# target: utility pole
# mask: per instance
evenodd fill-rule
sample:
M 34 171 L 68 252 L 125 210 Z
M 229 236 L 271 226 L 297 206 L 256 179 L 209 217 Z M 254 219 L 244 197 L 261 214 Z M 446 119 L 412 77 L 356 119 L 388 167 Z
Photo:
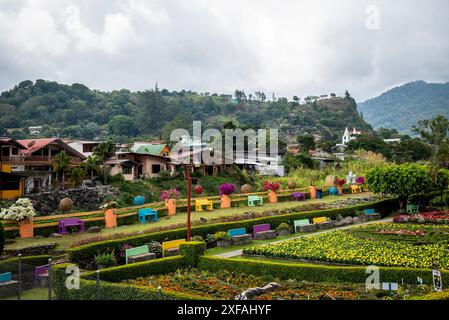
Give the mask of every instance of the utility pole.
M 185 178 L 187 182 L 187 240 L 189 243 L 190 239 L 191 219 L 191 178 L 190 173 L 192 166 L 191 164 L 187 164 L 185 167 Z

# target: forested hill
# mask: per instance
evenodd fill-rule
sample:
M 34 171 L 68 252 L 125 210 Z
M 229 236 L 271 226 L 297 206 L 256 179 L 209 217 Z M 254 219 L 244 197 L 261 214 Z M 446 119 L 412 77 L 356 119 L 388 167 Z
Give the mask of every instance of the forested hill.
M 279 128 L 292 138 L 300 133 L 311 133 L 335 140 L 339 138 L 346 126 L 367 130 L 372 129 L 359 115 L 355 101 L 347 92 L 345 97 L 328 96 L 299 98 L 295 97 L 293 101 L 289 101 L 285 98 L 280 98 L 275 101 L 267 101 L 265 94 L 260 92 L 246 95 L 243 91 L 236 91 L 234 96 L 186 91 L 177 92 L 155 89 L 142 92 L 133 92 L 126 90 L 107 92 L 92 90 L 81 84 L 66 85 L 42 80 L 35 81 L 23 81 L 11 90 L 0 94 L 0 134 L 7 133 L 15 138 L 23 138 L 29 135 L 28 128 L 34 126 L 42 126 L 41 136 L 54 136 L 85 139 L 108 138 L 124 142 L 140 138 L 167 138 L 173 128 L 191 128 L 193 120 L 203 120 L 203 128 L 221 128 L 236 126 L 242 128 Z
M 432 84 L 421 81 L 415 81 L 392 89 L 375 98 L 359 104 L 359 110 L 363 113 L 365 120 L 372 124 L 374 128 L 384 127 L 396 129 L 402 133 L 408 133 L 412 126 L 416 124 L 418 120 L 429 119 L 433 118 L 438 115 L 443 115 L 448 118 L 449 116 L 449 82 L 444 84 Z

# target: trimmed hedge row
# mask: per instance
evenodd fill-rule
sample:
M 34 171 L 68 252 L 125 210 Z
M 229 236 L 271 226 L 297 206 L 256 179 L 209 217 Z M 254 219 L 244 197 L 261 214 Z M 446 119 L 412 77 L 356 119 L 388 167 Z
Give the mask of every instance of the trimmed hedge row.
M 157 294 L 157 290 L 152 288 L 143 287 L 122 283 L 114 283 L 101 280 L 98 288 L 96 282 L 97 281 L 85 279 L 85 275 L 82 275 L 80 281 L 80 288 L 71 290 L 67 289 L 66 284 L 67 275 L 64 270 L 71 264 L 61 265 L 55 266 L 52 279 L 52 284 L 58 300 L 96 300 L 98 292 L 98 298 L 102 300 L 154 300 L 158 299 Z M 160 298 L 162 300 L 199 300 L 204 298 L 175 292 L 165 292 L 162 290 Z M 103 270 L 101 274 L 103 276 Z
M 6 237 L 2 223 L 0 221 L 0 256 L 1 256 L 3 251 L 5 239 Z
M 443 291 L 430 293 L 426 295 L 417 297 L 412 297 L 408 300 L 449 300 L 449 290 L 445 290 Z
M 385 215 L 391 213 L 399 207 L 396 199 L 384 199 L 376 202 L 349 207 L 296 213 L 271 216 L 248 220 L 207 225 L 201 226 L 196 226 L 191 228 L 191 234 L 194 235 L 204 236 L 208 234 L 213 234 L 219 231 L 225 231 L 236 228 L 247 228 L 249 232 L 253 225 L 269 223 L 273 229 L 282 223 L 287 223 L 292 224 L 294 220 L 324 216 L 334 218 L 339 215 L 346 216 L 354 215 L 356 210 L 362 210 L 366 208 L 374 208 L 376 211 Z M 171 240 L 186 238 L 187 232 L 186 228 L 177 229 L 158 232 L 120 239 L 110 240 L 89 244 L 74 248 L 68 249 L 67 252 L 71 261 L 75 262 L 92 258 L 97 254 L 105 252 L 119 251 L 121 245 L 126 244 L 134 246 L 140 246 L 152 241 L 156 241 L 161 242 Z
M 340 283 L 364 283 L 369 274 L 366 274 L 366 267 L 360 266 L 326 266 L 314 264 L 304 264 L 257 260 L 235 259 L 228 259 L 202 256 L 199 261 L 198 268 L 214 272 L 222 270 L 226 270 L 259 276 L 271 276 L 286 280 L 290 279 L 303 280 L 313 282 Z M 432 271 L 424 269 L 398 268 L 388 267 L 380 267 L 380 278 L 381 282 L 401 282 L 402 278 L 406 283 L 416 283 L 417 277 L 421 277 L 425 283 L 432 283 Z M 449 271 L 442 271 L 443 278 L 449 277 Z

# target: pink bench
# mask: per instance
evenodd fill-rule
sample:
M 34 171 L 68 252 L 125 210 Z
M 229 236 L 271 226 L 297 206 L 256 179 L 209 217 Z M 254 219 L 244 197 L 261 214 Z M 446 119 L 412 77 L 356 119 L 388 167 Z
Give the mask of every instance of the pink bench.
M 67 230 L 68 227 L 72 227 L 74 226 L 79 227 L 79 233 L 85 232 L 85 223 L 83 220 L 76 218 L 69 218 L 60 220 L 59 221 L 58 233 L 65 235 L 70 233 Z
M 39 285 L 39 277 L 42 275 L 48 275 L 49 271 L 49 265 L 47 264 L 48 265 L 38 266 L 35 269 L 34 281 L 35 279 L 35 287 L 38 287 Z
M 276 236 L 276 234 L 274 230 L 271 230 L 271 228 L 270 224 L 262 224 L 260 225 L 254 225 L 253 228 L 253 233 L 254 239 L 268 239 L 275 238 Z

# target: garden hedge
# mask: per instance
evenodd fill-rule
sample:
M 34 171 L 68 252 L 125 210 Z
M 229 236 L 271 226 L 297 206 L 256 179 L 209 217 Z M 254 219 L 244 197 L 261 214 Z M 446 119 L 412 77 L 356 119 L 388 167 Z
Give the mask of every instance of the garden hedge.
M 273 229 L 282 223 L 287 223 L 292 224 L 294 220 L 324 216 L 334 218 L 339 215 L 346 216 L 355 215 L 356 210 L 362 210 L 366 208 L 374 208 L 378 212 L 386 215 L 392 212 L 398 208 L 397 199 L 385 199 L 371 203 L 342 208 L 321 210 L 271 216 L 241 221 L 213 224 L 201 226 L 195 226 L 191 228 L 191 234 L 194 235 L 204 236 L 208 234 L 213 234 L 219 231 L 225 231 L 236 228 L 247 228 L 249 232 L 253 225 L 269 223 Z M 92 259 L 96 254 L 114 251 L 119 253 L 121 245 L 126 244 L 133 246 L 140 246 L 152 241 L 156 241 L 160 242 L 179 239 L 185 239 L 187 234 L 187 228 L 176 229 L 119 239 L 103 241 L 85 245 L 67 250 L 70 261 L 75 262 L 83 260 Z
M 286 280 L 290 279 L 303 280 L 311 282 L 342 283 L 365 283 L 368 274 L 366 274 L 366 267 L 362 266 L 327 266 L 315 264 L 290 263 L 284 262 L 244 259 L 228 259 L 202 256 L 199 260 L 198 268 L 213 272 L 217 272 L 221 270 L 226 270 L 259 276 L 270 276 Z M 380 277 L 381 282 L 401 282 L 403 278 L 405 283 L 416 283 L 417 277 L 421 277 L 425 283 L 432 284 L 432 271 L 424 269 L 398 268 L 387 267 L 380 267 Z M 442 277 L 445 278 L 449 277 L 449 271 L 442 271 Z
M 206 250 L 206 243 L 204 242 L 193 242 L 192 240 L 192 242 L 181 244 L 179 250 L 180 255 L 184 256 L 186 260 L 187 265 L 190 266 L 197 266 L 200 256 L 203 256 Z
M 52 279 L 52 287 L 53 287 L 58 300 L 97 300 L 97 292 L 99 300 L 157 300 L 157 290 L 152 288 L 141 287 L 124 283 L 114 283 L 101 280 L 98 288 L 95 280 L 85 279 L 85 275 L 82 275 L 80 279 L 80 288 L 71 290 L 66 287 L 66 280 L 68 275 L 64 272 L 70 264 L 61 265 L 55 266 Z M 202 297 L 173 292 L 165 292 L 162 289 L 160 299 L 163 300 L 195 300 L 203 299 Z
M 5 241 L 5 237 L 6 237 L 3 227 L 2 223 L 0 221 L 0 258 L 1 256 L 2 255 Z
M 449 300 L 449 290 L 443 290 L 445 291 L 437 292 L 433 292 L 426 295 L 416 297 L 412 297 L 408 300 Z
M 49 255 L 42 255 L 38 256 L 21 257 L 22 269 L 23 272 L 34 271 L 34 267 L 43 265 L 48 264 L 48 259 L 51 258 Z M 19 258 L 10 258 L 12 259 L 0 260 L 0 273 L 7 272 L 11 272 L 16 273 L 18 270 L 19 263 L 18 265 Z

